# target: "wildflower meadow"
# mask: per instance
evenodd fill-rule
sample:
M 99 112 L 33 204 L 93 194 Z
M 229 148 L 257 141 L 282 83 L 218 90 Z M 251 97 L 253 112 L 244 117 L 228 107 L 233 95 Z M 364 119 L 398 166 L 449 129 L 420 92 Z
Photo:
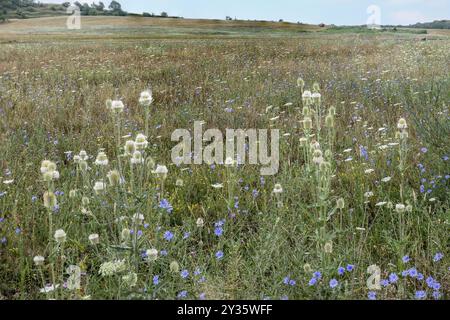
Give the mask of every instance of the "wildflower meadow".
M 236 22 L 234 28 L 218 22 L 205 25 L 195 20 L 175 21 L 153 18 L 152 26 L 130 17 L 86 17 L 80 30 L 65 30 L 65 16 L 14 21 L 0 26 L 0 299 L 232 300 L 237 299 L 264 300 L 348 299 L 352 300 L 449 299 L 450 277 L 449 251 L 450 121 L 450 32 L 419 34 L 407 30 L 354 32 L 326 30 L 300 24 L 271 26 Z

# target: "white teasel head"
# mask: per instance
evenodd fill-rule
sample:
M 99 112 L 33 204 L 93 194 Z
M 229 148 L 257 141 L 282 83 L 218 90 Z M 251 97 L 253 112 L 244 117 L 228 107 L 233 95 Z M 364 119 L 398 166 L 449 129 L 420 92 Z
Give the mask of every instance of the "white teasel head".
M 134 165 L 138 164 L 142 164 L 144 163 L 144 159 L 141 152 L 139 151 L 135 151 L 133 154 L 133 155 L 130 160 L 131 164 L 135 164 Z
M 124 105 L 122 101 L 118 100 L 112 100 L 110 104 L 110 108 L 109 108 L 113 114 L 119 114 L 123 112 L 124 110 Z
M 398 213 L 403 213 L 405 211 L 406 207 L 404 204 L 396 204 L 395 207 L 395 211 Z
M 90 234 L 88 238 L 90 242 L 92 245 L 96 245 L 99 244 L 100 241 L 99 236 L 98 234 Z
M 44 264 L 45 258 L 42 256 L 38 255 L 33 258 L 33 261 L 36 266 L 42 266 Z
M 225 160 L 225 166 L 235 166 L 237 163 L 237 161 L 236 161 L 232 158 L 231 157 L 227 157 Z
M 124 151 L 125 149 L 125 155 L 128 156 L 132 156 L 136 149 L 135 141 L 131 140 L 127 140 L 129 141 L 126 141 Z
M 96 194 L 100 194 L 102 192 L 106 189 L 106 183 L 102 181 L 96 181 L 94 185 L 93 190 L 94 190 Z
M 153 100 L 152 92 L 150 89 L 142 92 L 141 92 L 139 100 L 139 103 L 144 107 L 148 107 L 152 104 Z
M 204 222 L 203 218 L 198 218 L 196 222 L 197 227 L 202 228 L 204 226 Z
M 43 180 L 47 182 L 48 182 L 59 179 L 60 175 L 58 170 L 57 172 L 57 168 L 56 163 L 48 160 L 44 160 L 43 162 L 42 160 L 40 171 L 43 175 Z
M 400 118 L 398 122 L 397 127 L 400 130 L 404 130 L 408 128 L 408 126 L 406 120 L 404 118 Z
M 153 248 L 151 249 L 146 250 L 146 256 L 148 261 L 153 262 L 157 260 L 158 256 L 158 250 Z
M 64 230 L 63 229 L 59 229 L 55 231 L 54 236 L 55 240 L 60 244 L 66 241 L 66 234 Z
M 105 152 L 99 152 L 96 158 L 95 163 L 96 165 L 101 166 L 107 166 L 109 162 L 107 156 Z
M 283 188 L 282 188 L 281 184 L 277 183 L 278 184 L 275 184 L 273 191 L 274 194 L 281 194 L 283 192 Z
M 156 169 L 151 172 L 156 175 L 160 178 L 165 179 L 167 177 L 168 171 L 167 167 L 164 165 L 157 165 Z
M 137 150 L 142 151 L 146 149 L 148 145 L 147 137 L 143 134 L 138 134 L 136 137 L 135 141 L 134 143 Z

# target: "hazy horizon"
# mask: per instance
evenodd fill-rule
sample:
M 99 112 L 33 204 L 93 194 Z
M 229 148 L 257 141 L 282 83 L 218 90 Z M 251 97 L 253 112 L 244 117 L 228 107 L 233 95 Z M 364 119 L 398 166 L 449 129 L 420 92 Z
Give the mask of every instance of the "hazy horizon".
M 316 0 L 313 5 L 303 0 L 291 0 L 265 1 L 249 0 L 242 2 L 237 0 L 219 1 L 214 2 L 207 0 L 157 0 L 151 1 L 139 0 L 135 1 L 127 0 L 118 0 L 124 10 L 131 13 L 139 13 L 146 12 L 158 14 L 165 10 L 169 15 L 187 18 L 224 19 L 227 15 L 233 18 L 248 20 L 280 20 L 317 24 L 321 23 L 341 25 L 361 25 L 366 24 L 370 14 L 367 13 L 367 8 L 372 5 L 380 7 L 380 21 L 382 25 L 405 25 L 423 22 L 448 19 L 444 13 L 450 11 L 450 1 L 444 0 L 382 0 L 378 1 L 370 0 Z M 57 0 L 43 0 L 42 3 L 62 3 L 67 1 Z M 103 1 L 107 7 L 110 1 Z

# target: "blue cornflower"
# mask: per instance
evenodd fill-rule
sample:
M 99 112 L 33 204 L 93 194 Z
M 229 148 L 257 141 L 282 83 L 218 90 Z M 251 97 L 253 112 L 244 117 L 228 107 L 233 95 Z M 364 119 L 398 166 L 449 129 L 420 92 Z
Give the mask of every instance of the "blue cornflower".
M 428 149 L 425 147 L 423 147 L 419 150 L 423 153 L 427 153 Z
M 219 237 L 222 236 L 223 232 L 223 228 L 219 226 L 215 228 L 214 233 L 215 235 Z
M 405 255 L 402 259 L 403 263 L 408 263 L 410 261 L 410 257 L 407 255 Z
M 291 286 L 295 286 L 296 285 L 296 281 L 292 279 L 290 280 L 289 281 L 289 285 Z
M 339 283 L 338 282 L 336 279 L 331 279 L 333 280 L 330 280 L 329 284 L 330 288 L 333 288 L 337 287 Z
M 433 256 L 433 261 L 436 262 L 440 261 L 444 256 L 442 253 L 436 253 L 434 257 Z
M 339 275 L 343 275 L 345 272 L 345 268 L 341 267 L 338 268 L 338 273 Z
M 390 283 L 396 283 L 398 280 L 399 279 L 396 273 L 392 273 L 389 275 L 389 279 Z
M 223 251 L 217 251 L 215 255 L 217 260 L 221 260 L 222 259 L 224 255 Z
M 186 279 L 189 275 L 189 271 L 185 269 L 186 270 L 182 270 L 180 273 L 181 277 L 184 279 Z
M 318 279 L 319 280 L 321 279 L 322 275 L 320 271 L 317 271 L 313 273 L 313 277 Z
M 37 196 L 32 196 L 31 200 L 33 201 L 31 202 L 34 202 L 38 199 Z
M 415 298 L 418 299 L 425 299 L 426 297 L 426 292 L 421 290 L 420 291 L 416 291 L 415 294 Z
M 197 276 L 201 274 L 202 273 L 200 269 L 201 268 L 196 268 L 195 272 L 194 270 L 194 275 Z
M 0 241 L 3 245 L 4 244 L 7 242 L 7 238 L 6 237 L 2 237 L 1 241 Z
M 173 208 L 167 199 L 162 199 L 159 204 L 159 208 L 166 210 L 169 215 L 173 210 Z
M 259 194 L 258 190 L 254 189 L 252 192 L 252 196 L 253 198 L 257 198 Z
M 158 285 L 159 283 L 159 275 L 155 275 L 153 278 L 153 283 L 154 285 Z
M 433 294 L 433 298 L 437 300 L 441 298 L 441 295 L 439 291 L 434 291 Z
M 312 277 L 314 278 L 311 278 L 308 284 L 309 286 L 313 286 L 317 283 L 317 279 L 316 277 Z
M 161 256 L 167 256 L 168 252 L 167 254 L 167 250 L 161 250 L 160 253 Z
M 386 279 L 384 279 L 380 281 L 380 283 L 383 287 L 387 287 L 389 285 L 389 281 Z
M 417 278 L 420 282 L 421 281 L 424 279 L 424 275 L 422 273 L 418 273 Z
M 440 283 L 439 283 L 435 281 L 432 287 L 433 287 L 433 289 L 437 291 L 437 289 L 438 291 L 441 287 Z
M 183 239 L 186 239 L 190 237 L 190 232 L 185 232 L 183 236 Z
M 18 226 L 15 230 L 16 235 L 17 234 L 20 234 L 21 232 L 21 230 Z
M 225 220 L 220 220 L 214 223 L 215 227 L 220 227 L 224 225 L 225 224 Z
M 347 264 L 347 268 L 346 268 L 348 272 L 350 272 L 354 270 L 354 265 L 349 264 L 348 266 Z
M 283 280 L 283 283 L 286 285 L 290 284 L 289 283 L 290 278 L 289 277 L 285 277 Z
M 409 276 L 413 277 L 414 278 L 418 276 L 418 272 L 417 269 L 413 268 L 409 269 L 408 272 Z
M 187 296 L 187 292 L 188 291 L 184 290 L 180 292 L 177 297 L 180 298 L 186 298 Z
M 424 193 L 425 191 L 425 186 L 424 185 L 420 185 L 420 193 Z
M 365 158 L 366 162 L 367 161 L 369 160 L 369 156 L 367 151 L 364 146 L 360 145 L 360 156 L 364 158 Z
M 164 234 L 164 236 L 163 236 L 166 241 L 170 241 L 172 240 L 174 236 L 172 232 L 168 231 L 167 230 Z
M 282 300 L 289 300 L 288 296 L 286 295 L 284 295 L 279 298 Z
M 435 281 L 430 275 L 426 280 L 426 284 L 427 282 L 428 287 L 433 288 Z
M 409 270 L 406 270 L 402 271 L 401 275 L 403 276 L 401 277 L 407 277 L 409 274 Z
M 201 300 L 205 300 L 206 298 L 206 294 L 204 293 L 200 293 L 199 298 Z
M 371 300 L 376 300 L 376 293 L 377 292 L 371 291 L 369 292 L 368 293 L 368 299 Z

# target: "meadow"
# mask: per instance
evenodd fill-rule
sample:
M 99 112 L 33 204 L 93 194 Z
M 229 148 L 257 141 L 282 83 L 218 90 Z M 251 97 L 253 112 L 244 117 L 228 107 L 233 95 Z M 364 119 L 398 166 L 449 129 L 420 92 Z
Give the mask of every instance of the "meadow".
M 306 25 L 262 22 L 110 17 L 83 17 L 81 30 L 65 30 L 65 17 L 14 21 L 0 25 L 0 299 L 396 299 L 448 299 L 450 286 L 449 243 L 449 171 L 450 33 L 444 30 L 422 34 L 401 30 L 394 32 L 337 32 Z M 204 128 L 280 129 L 280 171 L 274 176 L 260 176 L 260 166 L 228 162 L 223 165 L 175 165 L 171 159 L 171 133 L 178 128 L 192 130 L 195 121 L 204 121 Z

